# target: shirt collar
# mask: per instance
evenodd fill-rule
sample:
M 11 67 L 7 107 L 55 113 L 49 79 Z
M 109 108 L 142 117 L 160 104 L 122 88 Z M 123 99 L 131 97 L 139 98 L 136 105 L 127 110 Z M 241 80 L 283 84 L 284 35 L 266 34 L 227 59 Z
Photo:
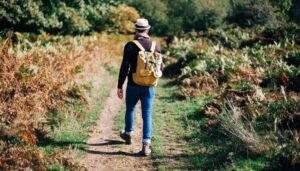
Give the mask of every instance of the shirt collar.
M 149 39 L 150 38 L 148 34 L 144 33 L 136 33 L 136 34 L 134 38 L 135 40 L 144 39 Z

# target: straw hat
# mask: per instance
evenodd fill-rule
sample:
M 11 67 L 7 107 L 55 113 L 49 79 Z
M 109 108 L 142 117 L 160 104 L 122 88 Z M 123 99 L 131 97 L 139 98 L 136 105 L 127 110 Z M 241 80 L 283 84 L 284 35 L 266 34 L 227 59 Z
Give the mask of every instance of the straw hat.
M 147 19 L 141 18 L 139 20 L 138 18 L 136 22 L 135 23 L 135 29 L 138 30 L 147 30 L 151 28 L 151 26 L 149 24 Z

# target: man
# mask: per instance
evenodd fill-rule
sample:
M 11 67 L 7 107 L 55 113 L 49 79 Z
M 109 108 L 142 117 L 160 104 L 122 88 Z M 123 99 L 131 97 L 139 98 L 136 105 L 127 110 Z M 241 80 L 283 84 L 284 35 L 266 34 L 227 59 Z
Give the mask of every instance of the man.
M 151 114 L 154 95 L 154 86 L 143 86 L 136 84 L 133 80 L 133 75 L 136 71 L 137 63 L 138 52 L 140 51 L 139 47 L 133 42 L 128 42 L 124 48 L 123 58 L 122 63 L 120 68 L 118 84 L 118 89 L 117 93 L 119 98 L 122 99 L 123 97 L 123 91 L 122 87 L 125 80 L 128 75 L 128 79 L 126 93 L 126 101 L 125 126 L 125 130 L 120 133 L 120 137 L 125 140 L 126 144 L 131 144 L 132 135 L 133 131 L 134 115 L 136 105 L 139 100 L 141 100 L 142 115 L 143 121 L 143 138 L 142 145 L 143 143 L 141 154 L 147 156 L 151 154 L 150 145 L 151 141 L 152 125 L 152 118 Z M 142 18 L 137 20 L 135 24 L 136 34 L 134 38 L 136 40 L 141 44 L 146 51 L 150 51 L 152 43 L 148 34 L 150 27 L 148 20 Z M 160 53 L 160 49 L 156 46 L 155 51 Z

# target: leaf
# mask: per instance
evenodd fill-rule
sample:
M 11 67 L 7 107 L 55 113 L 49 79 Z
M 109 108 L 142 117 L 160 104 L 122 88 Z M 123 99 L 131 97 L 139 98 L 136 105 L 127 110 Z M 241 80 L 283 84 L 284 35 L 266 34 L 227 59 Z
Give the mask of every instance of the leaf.
M 36 144 L 37 140 L 37 139 L 34 134 L 26 130 L 22 131 L 20 131 L 19 134 L 20 138 L 27 143 L 32 145 Z
M 289 80 L 288 76 L 283 72 L 280 73 L 280 78 L 283 84 L 283 85 L 287 85 Z

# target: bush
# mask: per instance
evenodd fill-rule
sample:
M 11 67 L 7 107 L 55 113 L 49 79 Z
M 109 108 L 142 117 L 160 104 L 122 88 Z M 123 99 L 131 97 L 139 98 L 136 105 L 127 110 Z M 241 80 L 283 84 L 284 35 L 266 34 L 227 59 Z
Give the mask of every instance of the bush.
M 147 1 L 133 0 L 129 0 L 128 5 L 134 7 L 141 15 L 143 17 L 148 19 L 150 24 L 152 27 L 151 31 L 156 33 L 157 34 L 162 35 L 167 33 L 168 26 L 167 28 L 168 20 L 168 9 L 166 1 L 156 0 Z
M 198 0 L 187 1 L 181 0 L 169 1 L 168 4 L 169 8 L 168 15 L 170 18 L 169 24 L 172 29 L 176 29 L 175 31 L 171 31 L 175 33 L 179 33 L 183 30 L 187 32 L 194 30 L 197 31 L 206 30 L 209 28 L 214 28 L 221 25 L 226 15 L 227 11 L 227 7 L 229 4 L 227 0 L 216 1 Z M 173 27 L 174 24 L 177 27 Z
M 110 18 L 111 25 L 113 25 L 112 31 L 123 33 L 132 33 L 135 31 L 133 23 L 139 18 L 140 18 L 139 14 L 134 8 L 123 5 L 113 9 Z
M 217 11 L 213 9 L 205 9 L 200 13 L 199 17 L 195 23 L 195 26 L 194 26 L 196 30 L 207 30 L 209 28 L 215 28 L 221 24 L 222 20 L 222 19 L 219 14 L 218 16 L 218 11 Z
M 8 1 L 4 0 L 0 0 L 0 29 L 13 27 L 17 30 L 28 31 L 35 31 L 43 26 L 45 22 L 45 19 L 43 14 L 41 11 L 40 7 L 40 3 L 31 1 L 18 1 L 12 0 Z
M 299 23 L 300 23 L 300 1 L 294 0 L 294 5 L 291 11 L 291 19 L 296 22 Z
M 150 23 L 153 27 L 152 31 L 159 35 L 175 35 L 179 34 L 184 31 L 188 32 L 194 30 L 198 31 L 201 30 L 205 30 L 208 28 L 214 28 L 221 25 L 224 17 L 225 17 L 227 12 L 228 0 L 221 0 L 216 2 L 212 2 L 207 0 L 193 0 L 189 1 L 183 0 L 166 0 L 162 1 L 156 0 L 149 1 L 129 0 L 128 4 L 133 7 L 137 9 L 142 16 L 148 19 Z
M 288 14 L 293 4 L 293 0 L 270 0 L 271 3 L 276 7 L 277 7 L 277 8 L 282 16 L 287 19 L 288 18 Z
M 72 1 L 64 0 L 60 1 L 56 0 L 41 0 L 37 1 L 27 0 L 22 1 L 12 0 L 8 1 L 4 0 L 0 0 L 0 29 L 12 28 L 16 31 L 24 32 L 33 32 L 46 31 L 52 33 L 75 34 L 84 34 L 93 31 L 102 31 L 107 28 L 108 19 L 113 8 L 111 8 L 120 4 L 113 0 L 98 0 L 100 1 L 92 0 L 88 1 L 82 0 Z
M 245 119 L 245 115 L 244 111 L 240 108 L 235 106 L 231 103 L 228 101 L 226 105 L 230 106 L 228 107 L 223 107 L 221 114 L 217 115 L 217 117 L 220 122 L 221 127 L 222 127 L 225 134 L 233 139 L 233 140 L 242 142 L 242 143 L 246 149 L 255 154 L 262 154 L 264 153 L 270 148 L 268 143 L 264 141 L 262 141 L 262 139 L 255 130 L 253 124 L 249 120 Z
M 231 12 L 228 18 L 230 23 L 234 23 L 242 27 L 251 27 L 259 25 L 275 24 L 276 22 L 276 16 L 274 7 L 271 6 L 268 2 L 260 0 L 253 0 L 251 1 L 243 1 L 233 5 Z
M 88 21 L 76 11 L 76 9 L 69 7 L 64 4 L 62 4 L 63 6 L 59 8 L 58 13 L 59 17 L 58 17 L 60 22 L 61 21 L 63 24 L 61 30 L 64 33 L 76 34 L 81 33 L 85 33 L 89 31 L 90 29 L 90 25 Z
M 91 26 L 94 31 L 102 31 L 106 29 L 108 24 L 109 17 L 111 14 L 112 8 L 113 7 L 108 4 L 104 4 L 106 3 L 102 4 L 90 5 L 86 7 L 85 12 L 86 19 L 87 19 Z
M 198 17 L 197 22 L 196 21 L 194 28 L 195 26 L 196 30 L 206 30 L 209 28 L 215 28 L 220 27 L 223 23 L 224 20 L 228 13 L 229 9 L 229 2 L 228 0 L 224 0 L 214 1 L 213 2 L 205 0 L 201 0 L 198 2 L 200 7 L 200 11 L 201 10 Z

